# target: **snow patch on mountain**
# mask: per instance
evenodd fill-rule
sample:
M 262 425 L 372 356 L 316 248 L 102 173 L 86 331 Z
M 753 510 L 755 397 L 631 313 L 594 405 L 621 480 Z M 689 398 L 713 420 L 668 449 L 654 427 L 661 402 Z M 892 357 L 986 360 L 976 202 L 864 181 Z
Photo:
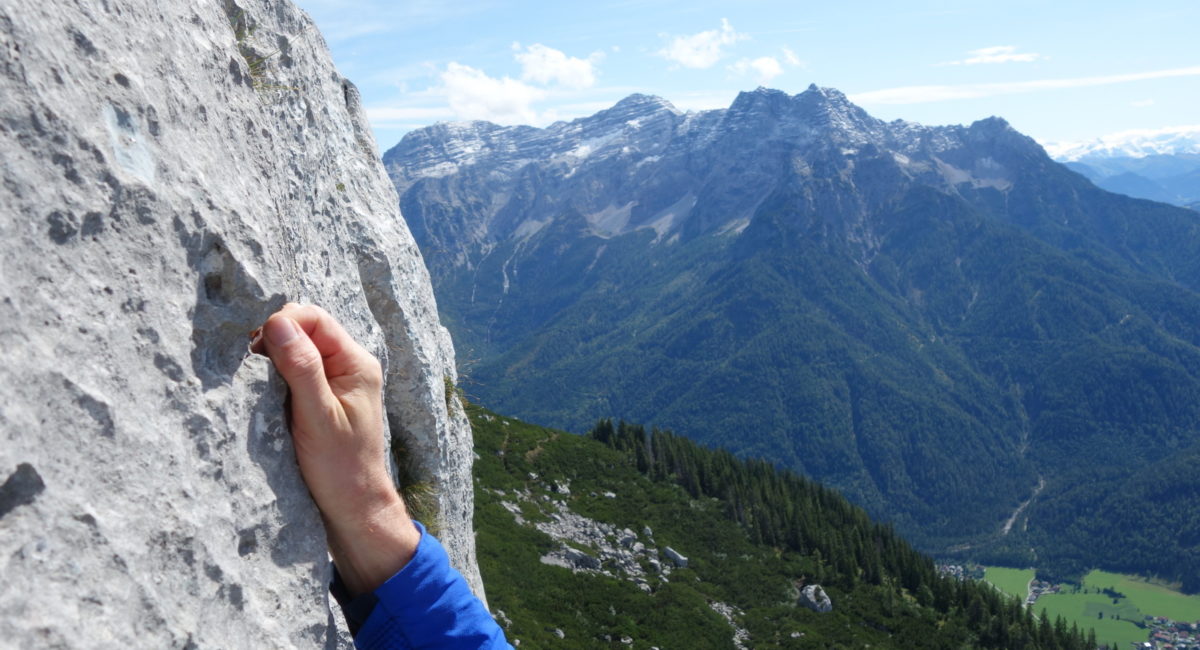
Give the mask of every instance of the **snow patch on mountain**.
M 1049 155 L 1058 161 L 1071 162 L 1095 158 L 1127 157 L 1138 158 L 1157 155 L 1200 154 L 1200 125 L 1188 125 L 1157 129 L 1135 129 L 1102 136 L 1093 140 L 1080 142 L 1048 142 L 1043 145 Z

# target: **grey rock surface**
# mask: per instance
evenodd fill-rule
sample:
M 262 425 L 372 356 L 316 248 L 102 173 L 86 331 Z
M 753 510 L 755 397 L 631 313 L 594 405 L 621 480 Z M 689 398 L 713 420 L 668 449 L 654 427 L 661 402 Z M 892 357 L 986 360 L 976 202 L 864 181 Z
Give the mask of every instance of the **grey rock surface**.
M 801 605 L 819 613 L 828 613 L 834 608 L 831 600 L 821 586 L 817 584 L 807 586 L 801 590 L 799 601 Z
M 471 433 L 460 403 L 445 387 L 456 379 L 453 349 L 440 323 L 424 263 L 403 221 L 353 86 L 339 75 L 312 20 L 286 0 L 84 2 L 10 0 L 0 6 L 0 392 L 0 644 L 15 647 L 336 647 L 348 641 L 325 587 L 331 574 L 320 519 L 298 474 L 283 414 L 285 388 L 264 358 L 247 355 L 247 334 L 287 300 L 322 304 L 385 362 L 388 428 L 407 450 L 409 474 L 436 487 L 437 526 L 454 562 L 481 595 L 472 534 Z
M 684 556 L 674 549 L 668 546 L 664 549 L 664 554 L 676 567 L 685 568 L 688 566 L 688 558 Z
M 500 126 L 483 121 L 442 123 L 411 131 L 382 157 L 419 244 L 427 250 L 436 282 L 457 268 L 476 269 L 493 251 L 507 252 L 504 243 L 516 244 L 502 287 L 505 294 L 518 282 L 516 268 L 537 238 L 563 227 L 606 240 L 637 231 L 653 232 L 653 244 L 668 245 L 707 233 L 741 233 L 759 206 L 788 182 L 780 172 L 783 164 L 802 180 L 821 176 L 830 161 L 887 151 L 898 175 L 951 194 L 984 188 L 1004 190 L 1011 186 L 1016 171 L 997 162 L 980 145 L 996 138 L 1019 139 L 1023 146 L 1038 147 L 999 120 L 985 120 L 970 126 L 929 127 L 905 121 L 885 122 L 869 115 L 838 90 L 813 86 L 795 95 L 764 88 L 740 93 L 729 108 L 685 113 L 660 97 L 635 94 L 592 116 L 555 123 L 543 129 L 526 126 Z M 851 233 L 851 241 L 867 256 L 878 244 L 875 233 Z M 853 211 L 867 213 L 866 206 L 854 206 Z

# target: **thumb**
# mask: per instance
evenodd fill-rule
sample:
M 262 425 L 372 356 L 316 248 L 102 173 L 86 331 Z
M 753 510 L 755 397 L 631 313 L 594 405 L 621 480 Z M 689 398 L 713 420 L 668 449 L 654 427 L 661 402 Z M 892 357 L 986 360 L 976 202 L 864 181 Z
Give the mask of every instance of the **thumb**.
M 293 407 L 305 419 L 312 423 L 318 422 L 329 414 L 328 407 L 338 403 L 328 384 L 321 354 L 306 332 L 291 318 L 276 313 L 264 324 L 263 331 L 267 352 L 277 370 L 289 385 L 293 395 Z

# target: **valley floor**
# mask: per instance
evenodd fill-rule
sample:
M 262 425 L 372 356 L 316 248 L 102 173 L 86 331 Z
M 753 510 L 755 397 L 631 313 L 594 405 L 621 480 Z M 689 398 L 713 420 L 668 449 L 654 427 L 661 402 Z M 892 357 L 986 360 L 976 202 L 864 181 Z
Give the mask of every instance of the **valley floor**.
M 1068 625 L 1075 624 L 1082 630 L 1093 629 L 1098 642 L 1123 649 L 1135 647 L 1169 648 L 1175 650 L 1200 648 L 1200 595 L 1186 595 L 1162 585 L 1155 584 L 1138 577 L 1093 570 L 1084 578 L 1081 585 L 1054 585 L 1034 580 L 1034 569 L 1016 569 L 987 566 L 984 579 L 1002 592 L 1021 598 L 1038 613 L 1051 619 L 1061 616 Z

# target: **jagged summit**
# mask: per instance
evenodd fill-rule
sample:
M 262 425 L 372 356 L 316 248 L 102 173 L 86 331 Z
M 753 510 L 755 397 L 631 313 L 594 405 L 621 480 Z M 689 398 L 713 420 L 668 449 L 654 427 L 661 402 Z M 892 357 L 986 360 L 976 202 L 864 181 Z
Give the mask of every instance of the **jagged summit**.
M 587 231 L 605 238 L 645 228 L 654 231 L 655 240 L 664 243 L 701 233 L 745 228 L 759 202 L 781 183 L 780 166 L 792 166 L 806 173 L 851 173 L 864 156 L 877 159 L 890 173 L 952 194 L 986 187 L 1001 191 L 1012 185 L 1015 161 L 1038 159 L 1050 163 L 1034 142 L 1011 128 L 1002 118 L 991 117 L 969 126 L 930 127 L 903 121 L 884 123 L 853 103 L 839 89 L 811 85 L 797 95 L 766 87 L 739 93 L 728 109 L 683 113 L 662 97 L 636 93 L 593 115 L 542 127 L 503 127 L 483 122 L 445 123 L 413 131 L 383 157 L 399 193 L 447 190 L 421 184 L 468 174 L 489 176 L 489 193 L 470 199 L 483 212 L 469 217 L 476 244 L 528 237 L 567 215 L 579 215 Z M 529 195 L 519 190 L 530 175 L 540 179 L 541 194 Z M 470 264 L 462 238 L 456 238 L 456 264 Z M 404 209 L 410 223 L 426 218 L 419 206 Z
M 611 110 L 632 111 L 648 111 L 655 112 L 660 110 L 664 110 L 676 114 L 682 114 L 670 101 L 658 96 L 635 93 L 624 98 L 616 103 Z
M 865 151 L 887 152 L 888 165 L 899 166 L 900 172 L 947 189 L 961 184 L 1001 186 L 1008 182 L 1005 169 L 993 165 L 984 172 L 963 169 L 964 162 L 945 152 L 1001 144 L 1021 151 L 1021 157 L 1042 155 L 1034 143 L 997 117 L 988 118 L 969 126 L 930 127 L 906 121 L 884 122 L 868 114 L 838 89 L 812 84 L 795 95 L 765 86 L 739 93 L 727 109 L 684 113 L 662 97 L 636 93 L 593 115 L 540 128 L 498 126 L 484 122 L 444 123 L 411 132 L 383 157 L 401 193 L 422 179 L 447 177 L 468 168 L 495 175 L 502 186 L 535 169 L 563 184 L 561 196 L 539 199 L 544 208 L 567 201 L 588 204 L 572 206 L 584 215 L 605 214 L 589 221 L 606 224 L 596 230 L 607 235 L 652 226 L 663 241 L 687 219 L 692 203 L 712 184 L 719 186 L 746 181 L 762 170 L 786 150 L 809 167 L 828 155 L 834 168 Z M 594 190 L 574 188 L 577 183 L 617 184 L 629 188 L 657 182 L 683 204 L 666 203 L 639 219 L 637 213 L 647 208 L 603 204 Z M 729 213 L 717 220 L 726 224 L 746 219 L 749 206 L 729 206 Z M 697 160 L 711 160 L 707 172 L 694 167 Z M 647 174 L 664 174 L 662 181 L 656 181 Z

